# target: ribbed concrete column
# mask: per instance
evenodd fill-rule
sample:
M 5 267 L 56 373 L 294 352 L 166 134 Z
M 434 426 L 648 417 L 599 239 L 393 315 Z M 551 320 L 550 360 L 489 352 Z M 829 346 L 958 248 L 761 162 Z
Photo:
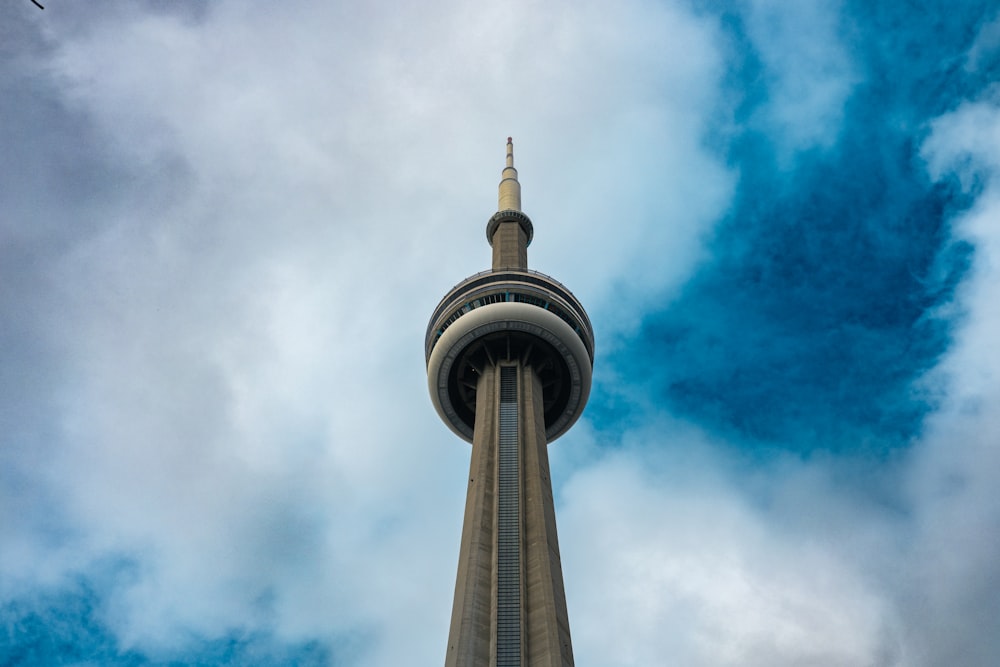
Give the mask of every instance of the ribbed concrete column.
M 490 647 L 494 632 L 492 620 L 495 614 L 494 579 L 496 505 L 495 498 L 496 476 L 498 391 L 496 367 L 491 365 L 486 367 L 478 382 L 476 421 L 455 593 L 445 667 L 464 667 L 492 665 Z
M 517 371 L 518 502 L 520 527 L 518 564 L 520 584 L 520 665 L 527 667 L 573 667 L 573 659 L 558 543 L 545 437 L 542 385 L 532 368 L 517 362 L 497 362 L 503 366 L 512 367 Z M 476 417 L 468 491 L 446 667 L 496 667 L 497 661 L 498 547 L 499 454 L 500 366 L 489 364 L 478 381 Z
M 559 550 L 543 419 L 543 395 L 541 382 L 530 366 L 522 370 L 522 401 L 525 417 L 522 423 L 523 442 L 524 542 L 526 577 L 526 667 L 573 667 L 574 663 Z

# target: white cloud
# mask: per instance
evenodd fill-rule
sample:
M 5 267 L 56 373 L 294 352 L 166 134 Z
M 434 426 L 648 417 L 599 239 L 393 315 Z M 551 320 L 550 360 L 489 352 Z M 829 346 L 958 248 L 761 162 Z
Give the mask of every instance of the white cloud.
M 991 99 L 967 104 L 936 121 L 922 151 L 934 179 L 955 178 L 978 197 L 972 209 L 953 221 L 955 238 L 975 245 L 973 264 L 949 313 L 961 312 L 951 348 L 925 380 L 944 397 L 913 450 L 884 471 L 885 498 L 854 495 L 843 481 L 856 475 L 849 461 L 790 459 L 748 471 L 723 443 L 714 443 L 685 425 L 655 419 L 658 407 L 642 396 L 630 401 L 645 426 L 625 432 L 615 448 L 601 450 L 584 440 L 585 458 L 557 454 L 575 465 L 561 493 L 560 527 L 576 653 L 580 664 L 647 665 L 669 659 L 686 665 L 901 665 L 927 667 L 943 664 L 991 665 L 997 656 L 996 619 L 1000 572 L 996 538 L 1000 509 L 995 490 L 1000 479 L 1000 457 L 995 442 L 1000 429 L 1000 372 L 994 352 L 1000 332 L 1000 308 L 993 292 L 1000 263 L 1000 239 L 995 222 L 1000 218 L 1000 111 Z
M 214 635 L 240 626 L 267 627 L 289 641 L 354 632 L 375 640 L 357 662 L 368 665 L 423 664 L 443 656 L 457 557 L 468 449 L 439 424 L 428 401 L 421 356 L 425 319 L 444 290 L 489 262 L 483 230 L 494 201 L 505 136 L 514 134 L 527 211 L 536 223 L 531 262 L 576 290 L 599 325 L 599 354 L 616 345 L 651 298 L 668 298 L 701 259 L 700 240 L 726 208 L 735 177 L 702 143 L 707 117 L 719 111 L 724 49 L 717 25 L 669 5 L 525 2 L 473 9 L 457 2 L 368 8 L 300 3 L 213 3 L 199 19 L 123 7 L 82 21 L 62 13 L 45 28 L 56 53 L 46 64 L 71 110 L 92 125 L 127 183 L 110 182 L 88 215 L 100 221 L 80 231 L 77 209 L 66 209 L 51 228 L 72 230 L 56 246 L 40 320 L 65 361 L 53 386 L 57 444 L 19 460 L 21 478 L 58 518 L 61 542 L 0 506 L 7 533 L 0 563 L 5 594 L 32 581 L 50 582 L 115 554 L 137 562 L 101 612 L 127 647 L 166 652 L 193 634 Z M 552 451 L 554 472 L 569 477 L 560 490 L 560 526 L 576 652 L 580 665 L 660 664 L 665 656 L 688 665 L 929 665 L 953 661 L 958 641 L 987 658 L 994 562 L 997 384 L 992 352 L 1000 318 L 990 294 L 997 262 L 997 111 L 985 101 L 939 120 L 924 152 L 937 178 L 957 171 L 968 185 L 989 185 L 957 231 L 977 247 L 973 276 L 959 296 L 968 316 L 939 372 L 950 381 L 948 399 L 918 451 L 910 484 L 912 520 L 893 518 L 838 489 L 825 462 L 786 463 L 748 482 L 715 444 L 683 427 L 658 421 L 624 435 L 620 451 L 603 455 L 584 421 Z M 836 7 L 753 3 L 747 24 L 773 86 L 762 122 L 783 132 L 790 152 L 831 144 L 855 76 L 837 32 Z
M 872 665 L 891 629 L 891 610 L 851 555 L 849 545 L 839 545 L 815 523 L 837 522 L 836 514 L 846 509 L 844 500 L 831 491 L 823 469 L 797 463 L 768 476 L 775 499 L 758 505 L 733 482 L 737 471 L 705 437 L 675 424 L 661 423 L 627 435 L 625 448 L 576 473 L 564 489 L 560 523 L 576 651 L 581 665 L 658 665 L 666 659 L 685 665 Z M 812 521 L 796 527 L 790 516 L 807 507 Z M 848 540 L 853 547 L 865 542 L 864 531 L 856 531 Z
M 761 59 L 765 78 L 769 85 L 770 98 L 760 114 L 769 134 L 777 137 L 785 160 L 797 151 L 830 147 L 838 136 L 848 96 L 859 79 L 842 34 L 840 1 L 792 3 L 769 0 L 756 0 L 748 4 L 746 28 Z
M 289 641 L 354 632 L 377 639 L 360 663 L 380 665 L 435 660 L 443 653 L 457 554 L 468 449 L 439 424 L 426 396 L 422 350 L 425 319 L 446 288 L 490 261 L 483 230 L 494 203 L 506 135 L 515 135 L 529 212 L 537 222 L 532 264 L 563 279 L 594 308 L 617 312 L 615 279 L 631 262 L 648 283 L 629 288 L 631 300 L 681 281 L 697 255 L 697 240 L 723 204 L 728 186 L 702 187 L 726 174 L 699 145 L 702 112 L 711 105 L 719 64 L 711 25 L 674 10 L 625 4 L 609 15 L 600 4 L 526 3 L 475 12 L 456 2 L 378 10 L 314 5 L 215 3 L 198 20 L 124 7 L 84 18 L 61 15 L 47 29 L 56 52 L 47 66 L 71 110 L 92 125 L 117 166 L 135 180 L 100 204 L 99 224 L 58 252 L 49 295 L 59 318 L 46 323 L 68 363 L 59 383 L 58 445 L 29 477 L 50 496 L 69 531 L 56 551 L 26 534 L 16 555 L 0 556 L 3 570 L 27 582 L 42 576 L 85 570 L 111 553 L 136 561 L 101 611 L 125 647 L 164 653 L 195 636 L 212 636 L 240 627 L 267 627 Z M 682 248 L 662 272 L 667 246 Z M 60 225 L 74 225 L 74 210 L 65 210 Z M 561 256 L 560 244 L 571 236 L 574 250 Z
M 928 432 L 919 450 L 910 490 L 920 518 L 916 531 L 914 568 L 908 572 L 907 615 L 915 643 L 926 657 L 922 664 L 930 665 L 958 659 L 969 665 L 991 665 L 999 648 L 995 632 L 1000 573 L 996 534 L 1000 523 L 1000 502 L 995 491 L 1000 480 L 1000 451 L 996 448 L 1000 425 L 1000 365 L 995 352 L 1000 333 L 1000 308 L 994 291 L 1000 275 L 1000 173 L 1000 108 L 994 98 L 966 104 L 936 120 L 922 150 L 934 178 L 957 177 L 965 187 L 979 190 L 974 206 L 953 222 L 955 237 L 972 243 L 975 248 L 970 273 L 956 295 L 962 313 L 953 346 L 929 379 L 947 388 L 943 404 L 928 424 Z

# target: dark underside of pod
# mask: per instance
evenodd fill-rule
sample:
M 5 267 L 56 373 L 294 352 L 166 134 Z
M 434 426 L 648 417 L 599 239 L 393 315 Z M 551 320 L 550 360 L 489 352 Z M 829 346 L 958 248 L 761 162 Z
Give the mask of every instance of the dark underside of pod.
M 531 366 L 541 381 L 543 392 L 544 418 L 546 430 L 559 419 L 568 404 L 571 388 L 569 370 L 561 355 L 548 343 L 530 334 L 503 331 L 488 335 L 476 340 L 459 355 L 449 374 L 448 388 L 450 401 L 458 416 L 469 428 L 474 430 L 477 383 L 482 373 L 488 365 L 506 361 L 520 360 L 525 366 Z

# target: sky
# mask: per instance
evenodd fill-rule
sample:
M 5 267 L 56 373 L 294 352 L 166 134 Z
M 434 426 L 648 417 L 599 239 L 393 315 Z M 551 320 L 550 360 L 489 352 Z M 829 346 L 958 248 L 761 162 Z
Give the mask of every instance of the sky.
M 506 3 L 111 0 L 100 3 L 6 0 L 0 7 L 0 665 L 278 665 L 375 667 L 443 662 L 453 594 L 470 448 L 441 424 L 428 398 L 422 347 L 427 318 L 448 288 L 491 262 L 483 230 L 494 210 L 506 138 L 513 135 L 524 206 L 536 225 L 528 263 L 567 284 L 586 306 L 597 333 L 594 388 L 581 421 L 549 448 L 574 653 L 579 666 L 791 667 L 993 667 L 1000 658 L 1000 356 L 1000 13 L 989 0 L 930 1 L 510 0 Z

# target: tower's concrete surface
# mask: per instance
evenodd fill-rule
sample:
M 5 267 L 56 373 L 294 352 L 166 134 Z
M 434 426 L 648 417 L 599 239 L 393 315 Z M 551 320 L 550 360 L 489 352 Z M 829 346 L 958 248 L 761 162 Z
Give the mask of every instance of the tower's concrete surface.
M 487 237 L 493 248 L 492 270 L 465 279 L 444 297 L 431 317 L 425 342 L 429 389 L 434 406 L 445 423 L 459 436 L 472 442 L 472 455 L 446 667 L 573 666 L 573 659 L 546 445 L 566 431 L 581 414 L 590 391 L 593 356 L 593 331 L 583 307 L 565 287 L 548 276 L 527 269 L 527 247 L 533 236 L 532 222 L 521 210 L 521 191 L 513 161 L 513 142 L 508 138 L 506 162 L 499 188 L 499 211 L 487 222 Z

